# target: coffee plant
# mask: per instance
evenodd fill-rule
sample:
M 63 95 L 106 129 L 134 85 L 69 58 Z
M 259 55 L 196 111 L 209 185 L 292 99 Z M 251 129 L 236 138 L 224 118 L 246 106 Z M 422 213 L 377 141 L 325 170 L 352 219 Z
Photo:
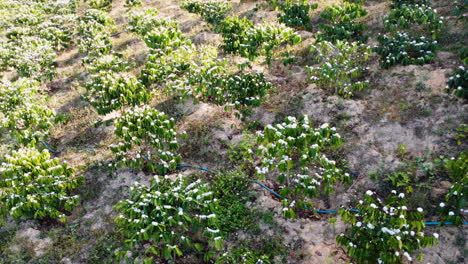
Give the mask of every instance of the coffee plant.
M 445 201 L 439 204 L 440 211 L 442 218 L 446 221 L 452 222 L 456 225 L 463 225 L 464 221 L 464 215 L 468 212 L 467 207 L 467 200 L 466 195 L 468 192 L 468 153 L 462 153 L 457 159 L 453 158 L 447 161 L 445 165 L 452 183 L 452 185 L 445 197 Z
M 117 163 L 120 165 L 130 166 L 138 169 L 147 168 L 152 172 L 157 171 L 161 174 L 166 174 L 169 170 L 174 170 L 181 160 L 181 156 L 177 152 L 179 147 L 174 119 L 157 110 L 146 106 L 131 108 L 125 111 L 122 116 L 116 119 L 114 132 L 121 141 L 116 145 L 111 145 L 111 150 L 117 155 Z
M 415 4 L 422 5 L 429 5 L 430 3 L 430 1 L 426 0 L 392 0 L 392 8 L 398 8 L 403 5 L 417 5 Z
M 85 0 L 85 1 L 91 8 L 96 9 L 109 9 L 111 8 L 112 0 Z
M 417 25 L 421 25 L 426 28 L 431 32 L 434 39 L 436 38 L 442 29 L 443 25 L 443 17 L 438 17 L 436 10 L 426 5 L 417 5 L 402 5 L 397 9 L 391 10 L 389 15 L 384 18 L 384 25 L 385 29 L 391 31 L 395 31 L 403 29 L 409 29 Z
M 68 167 L 66 163 L 62 163 L 56 158 L 51 160 L 49 151 L 44 150 L 41 152 L 35 149 L 25 148 L 13 152 L 5 156 L 3 161 L 0 166 L 0 190 L 0 215 L 10 215 L 15 218 L 20 219 L 57 219 L 61 221 L 66 221 L 66 213 L 79 203 L 79 196 L 71 194 L 74 189 L 82 183 L 82 178 L 73 176 L 73 170 Z
M 242 248 L 237 248 L 223 254 L 216 260 L 215 264 L 268 264 L 272 263 L 269 256 L 247 248 L 241 247 Z
M 178 27 L 178 25 L 175 21 L 163 19 L 157 17 L 158 11 L 152 8 L 149 8 L 144 11 L 134 11 L 130 13 L 129 18 L 129 30 L 139 35 L 140 36 L 144 36 L 154 28 L 162 26 L 171 27 Z
M 87 64 L 86 67 L 87 72 L 91 74 L 95 74 L 106 71 L 115 72 L 120 72 L 127 71 L 131 70 L 127 62 L 122 59 L 123 55 L 118 53 L 114 53 L 112 54 L 104 55 L 90 62 L 90 64 Z
M 116 217 L 116 223 L 121 227 L 119 231 L 126 237 L 126 245 L 130 250 L 139 249 L 144 249 L 144 263 L 154 263 L 154 257 L 162 256 L 167 260 L 175 261 L 176 257 L 182 256 L 184 251 L 193 250 L 200 252 L 206 250 L 207 256 L 212 256 L 214 251 L 222 248 L 223 241 L 219 233 L 217 216 L 214 212 L 217 206 L 217 202 L 208 186 L 199 179 L 195 181 L 178 175 L 175 179 L 171 177 L 153 176 L 149 187 L 138 183 L 132 185 L 130 198 L 119 202 L 115 207 L 121 214 Z M 122 259 L 125 255 L 126 251 L 118 251 L 117 256 Z M 199 232 L 198 238 L 193 236 Z M 210 241 L 207 248 L 205 242 Z
M 380 42 L 380 46 L 375 47 L 374 50 L 376 52 L 382 57 L 381 62 L 381 66 L 384 68 L 389 68 L 394 65 L 398 64 L 407 65 L 414 64 L 421 65 L 432 62 L 435 58 L 435 52 L 437 48 L 437 42 L 423 36 L 410 36 L 408 33 L 398 32 L 394 36 L 380 35 L 378 37 L 378 41 Z
M 140 0 L 126 0 L 125 3 L 125 7 L 129 8 L 137 6 L 139 6 L 143 5 L 142 1 Z
M 197 14 L 201 15 L 206 22 L 213 25 L 216 25 L 226 18 L 228 12 L 232 11 L 232 7 L 229 2 L 221 0 L 222 1 L 214 1 L 210 0 L 206 1 L 194 0 L 186 0 L 182 3 L 181 8 L 187 10 L 188 12 Z
M 78 45 L 81 53 L 88 53 L 88 57 L 98 57 L 102 55 L 110 53 L 112 49 L 111 33 L 113 29 L 114 22 L 109 16 L 106 12 L 99 10 L 94 9 L 90 9 L 85 12 L 84 16 L 80 18 L 78 29 L 78 33 L 80 34 L 80 38 L 78 40 Z
M 144 34 L 143 39 L 147 46 L 152 49 L 152 50 L 162 54 L 166 54 L 171 52 L 181 46 L 186 44 L 188 41 L 181 31 L 178 26 L 171 25 L 167 26 L 165 25 L 161 25 L 154 28 L 145 35 Z
M 38 93 L 38 82 L 25 79 L 20 79 L 12 83 L 8 82 L 0 83 L 0 128 L 6 129 L 10 138 L 14 140 L 16 146 L 35 146 L 39 141 L 47 138 L 49 129 L 53 124 L 55 113 L 44 104 L 43 100 Z
M 279 22 L 291 27 L 302 28 L 309 30 L 313 29 L 312 28 L 311 19 L 309 13 L 312 10 L 316 9 L 318 6 L 318 4 L 308 4 L 306 0 L 289 0 L 280 6 L 280 8 L 283 13 L 278 14 Z
M 449 93 L 453 93 L 457 96 L 466 100 L 468 100 L 468 70 L 463 66 L 459 66 L 450 76 L 446 88 Z
M 299 198 L 299 196 L 314 197 L 323 190 L 327 195 L 333 191 L 333 185 L 339 181 L 347 181 L 350 176 L 336 166 L 336 162 L 327 158 L 323 152 L 326 147 L 335 147 L 341 145 L 341 138 L 334 128 L 325 123 L 320 128 L 313 128 L 312 124 L 308 117 L 305 115 L 299 120 L 293 117 L 287 117 L 283 123 L 274 125 L 269 125 L 265 127 L 263 132 L 258 132 L 257 144 L 259 145 L 256 153 L 260 160 L 260 164 L 255 168 L 257 177 L 263 178 L 267 175 L 276 175 L 280 186 L 279 192 L 284 198 L 292 194 Z M 287 217 L 295 217 L 294 209 L 298 208 L 302 209 L 306 206 L 311 206 L 310 202 L 305 202 L 300 199 L 284 200 L 283 214 Z
M 368 81 L 363 79 L 369 67 L 365 67 L 372 49 L 369 46 L 355 42 L 345 42 L 337 40 L 335 44 L 325 41 L 319 42 L 311 46 L 311 51 L 315 53 L 317 58 L 320 58 L 320 65 L 316 67 L 308 67 L 309 81 L 323 87 L 328 90 L 332 90 L 336 94 L 343 96 L 347 98 L 352 96 L 354 91 L 359 91 L 369 86 Z
M 324 24 L 319 24 L 319 28 L 321 32 L 318 33 L 317 37 L 319 41 L 325 40 L 334 42 L 338 40 L 358 40 L 362 41 L 367 39 L 362 34 L 366 25 L 356 22 L 356 19 L 367 15 L 367 11 L 358 4 L 344 2 L 341 6 L 334 4 L 326 8 L 319 16 L 328 23 Z
M 356 210 L 349 210 L 341 209 L 339 213 L 344 222 L 350 225 L 346 228 L 345 232 L 340 235 L 336 238 L 337 243 L 346 248 L 349 256 L 358 263 L 405 263 L 414 261 L 412 255 L 420 249 L 438 244 L 438 234 L 430 235 L 426 235 L 423 231 L 425 226 L 423 208 L 417 208 L 416 210 L 408 209 L 404 193 L 398 193 L 393 190 L 384 201 L 378 198 L 374 192 L 368 191 L 356 206 Z M 416 258 L 422 261 L 422 253 Z
M 87 92 L 85 96 L 86 100 L 95 108 L 99 114 L 106 114 L 126 106 L 135 106 L 146 102 L 149 100 L 150 96 L 142 83 L 134 76 L 124 72 L 100 71 L 99 73 L 91 75 L 85 86 Z
M 219 31 L 224 40 L 223 49 L 227 52 L 238 54 L 251 60 L 253 60 L 259 56 L 265 56 L 267 64 L 271 64 L 274 49 L 283 44 L 287 43 L 291 45 L 297 44 L 301 41 L 301 37 L 291 29 L 283 25 L 263 24 L 253 26 L 253 23 L 244 18 L 244 19 L 235 18 L 235 17 L 233 18 L 228 18 L 222 22 L 218 31 Z

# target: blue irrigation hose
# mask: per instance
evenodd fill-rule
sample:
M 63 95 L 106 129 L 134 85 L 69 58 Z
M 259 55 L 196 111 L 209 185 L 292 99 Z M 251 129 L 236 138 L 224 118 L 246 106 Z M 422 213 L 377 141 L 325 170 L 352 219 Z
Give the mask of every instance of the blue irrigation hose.
M 288 199 L 283 197 L 279 194 L 270 188 L 263 184 L 257 181 L 253 181 L 257 184 L 275 196 L 288 202 Z M 216 174 L 216 172 L 212 170 L 198 166 L 192 165 L 181 164 L 175 167 L 178 168 L 188 168 L 186 167 L 195 168 L 204 171 Z M 319 210 L 311 209 L 305 206 L 305 209 L 314 211 L 318 213 L 324 213 L 322 214 L 331 213 L 337 213 L 337 210 Z M 66 148 L 62 148 L 61 150 L 56 150 L 52 148 L 43 141 L 40 142 L 50 151 L 54 153 L 58 153 L 64 150 Z M 85 147 L 80 148 L 76 147 L 69 147 L 69 149 L 84 150 L 95 151 L 95 148 Z M 425 222 L 425 225 L 431 226 L 440 225 L 442 222 Z M 159 166 L 162 166 L 162 164 L 157 163 L 148 159 L 148 158 L 143 156 L 142 158 L 147 161 Z M 360 212 L 359 210 L 350 208 L 349 211 L 356 212 Z M 443 222 L 444 225 L 452 225 L 452 222 Z M 463 222 L 464 225 L 468 225 L 468 222 Z

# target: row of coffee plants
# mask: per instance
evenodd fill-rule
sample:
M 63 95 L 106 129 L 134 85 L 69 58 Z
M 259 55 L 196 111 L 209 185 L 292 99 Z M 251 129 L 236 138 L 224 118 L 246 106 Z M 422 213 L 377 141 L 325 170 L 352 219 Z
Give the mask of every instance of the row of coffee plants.
M 8 135 L 10 140 L 14 141 L 13 146 L 31 146 L 33 147 L 41 141 L 48 137 L 49 129 L 53 124 L 55 113 L 44 104 L 44 97 L 40 94 L 38 82 L 28 79 L 20 79 L 14 82 L 6 82 L 0 83 L 0 127 L 1 131 L 6 131 L 5 135 Z
M 223 1 L 208 1 L 190 0 L 186 0 L 181 4 L 181 8 L 186 10 L 191 13 L 199 14 L 207 23 L 214 25 L 218 25 L 221 21 L 225 19 L 228 13 L 233 9 L 229 2 Z
M 414 1 L 404 2 L 406 1 L 396 1 L 389 15 L 384 18 L 384 28 L 391 32 L 387 35 L 379 36 L 378 39 L 380 45 L 374 49 L 381 57 L 381 67 L 388 68 L 397 64 L 409 65 L 410 64 L 416 64 L 420 65 L 432 62 L 435 58 L 435 52 L 438 46 L 437 39 L 443 27 L 443 17 L 439 17 L 436 10 L 423 3 L 417 3 Z
M 20 77 L 24 77 L 33 78 L 39 80 L 51 80 L 55 74 L 55 69 L 56 51 L 68 46 L 72 38 L 75 17 L 73 13 L 76 7 L 73 1 L 67 3 L 49 2 L 37 2 L 32 3 L 20 1 L 14 1 L 7 5 L 2 5 L 1 9 L 7 11 L 7 15 L 0 19 L 0 27 L 5 30 L 6 40 L 0 42 L 1 57 L 0 67 L 4 70 L 11 68 L 15 70 Z
M 65 213 L 70 211 L 79 202 L 79 196 L 71 194 L 76 187 L 82 183 L 82 178 L 73 176 L 73 170 L 68 167 L 66 163 L 61 163 L 57 158 L 51 159 L 50 154 L 47 150 L 41 152 L 33 148 L 23 148 L 6 155 L 0 167 L 0 188 L 3 190 L 0 193 L 0 224 L 3 217 L 10 216 L 19 219 L 36 219 L 40 220 L 57 219 L 61 221 L 65 221 L 66 217 Z
M 309 81 L 329 90 L 329 91 L 347 98 L 352 96 L 353 92 L 363 90 L 369 86 L 368 80 L 364 80 L 368 69 L 366 66 L 372 48 L 365 44 L 360 44 L 356 42 L 348 42 L 339 40 L 334 44 L 328 41 L 324 41 L 311 45 L 311 50 L 321 62 L 318 67 L 308 67 Z
M 320 31 L 317 35 L 317 39 L 320 41 L 325 40 L 335 42 L 338 40 L 347 40 L 364 41 L 368 38 L 362 34 L 365 28 L 365 25 L 356 21 L 358 19 L 367 15 L 367 11 L 358 4 L 345 2 L 344 4 L 338 5 L 334 4 L 325 8 L 325 10 L 319 16 L 328 23 L 324 24 L 320 24 L 319 27 Z
M 453 93 L 457 96 L 466 100 L 468 100 L 468 69 L 467 69 L 463 66 L 459 66 L 452 74 L 451 72 L 446 88 L 449 93 Z

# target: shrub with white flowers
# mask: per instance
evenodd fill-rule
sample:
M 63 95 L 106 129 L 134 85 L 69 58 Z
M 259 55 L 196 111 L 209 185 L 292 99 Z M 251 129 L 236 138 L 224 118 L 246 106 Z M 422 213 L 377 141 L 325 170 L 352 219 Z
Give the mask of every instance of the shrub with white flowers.
M 281 4 L 280 8 L 283 13 L 278 14 L 279 22 L 284 24 L 288 26 L 302 28 L 309 30 L 311 30 L 312 26 L 311 19 L 309 13 L 312 10 L 317 9 L 318 4 L 308 4 L 306 0 L 288 0 Z
M 181 160 L 181 157 L 178 152 L 179 146 L 177 139 L 178 134 L 175 129 L 175 122 L 173 118 L 170 118 L 162 112 L 146 106 L 131 108 L 125 111 L 122 116 L 116 119 L 114 132 L 121 141 L 116 145 L 111 145 L 111 149 L 116 155 L 117 161 L 119 165 L 131 166 L 140 169 L 144 167 L 152 171 L 157 171 L 161 174 L 166 174 L 169 170 L 174 170 Z
M 414 64 L 421 65 L 432 62 L 435 58 L 435 53 L 438 46 L 437 42 L 423 36 L 410 36 L 408 33 L 398 32 L 393 36 L 381 35 L 378 38 L 380 45 L 375 47 L 374 51 L 382 57 L 381 62 L 381 67 L 385 68 L 389 68 L 394 65 L 398 64 L 407 65 Z
M 357 211 L 341 209 L 339 213 L 344 221 L 349 225 L 344 233 L 343 233 L 336 238 L 338 244 L 346 248 L 349 256 L 358 263 L 404 263 L 413 261 L 413 254 L 422 248 L 438 244 L 438 234 L 428 235 L 423 232 L 425 226 L 423 208 L 411 209 L 407 208 L 407 202 L 405 198 L 405 194 L 394 191 L 384 200 L 379 199 L 375 193 L 371 191 L 367 191 L 363 198 L 356 206 Z M 423 256 L 421 254 L 416 258 L 421 260 Z
M 137 6 L 141 6 L 143 4 L 141 0 L 125 0 L 125 7 L 129 8 Z
M 48 135 L 49 128 L 52 127 L 55 115 L 53 111 L 43 104 L 43 99 L 38 92 L 38 82 L 27 79 L 20 79 L 12 83 L 8 82 L 0 83 L 0 127 L 6 129 L 10 138 L 14 140 L 16 145 L 33 146 L 37 144 L 40 140 L 44 140 Z
M 171 20 L 159 18 L 157 16 L 159 12 L 155 9 L 151 8 L 147 8 L 143 11 L 134 11 L 130 12 L 129 17 L 129 30 L 141 36 L 145 35 L 153 29 L 153 28 L 161 26 L 173 27 L 177 27 L 177 22 Z
M 66 163 L 62 163 L 56 158 L 51 160 L 49 152 L 45 150 L 41 152 L 35 149 L 26 148 L 13 152 L 5 157 L 0 166 L 0 208 L 0 214 L 9 215 L 18 219 L 22 218 L 31 219 L 57 219 L 61 221 L 65 221 L 66 217 L 65 213 L 71 210 L 79 201 L 79 196 L 70 194 L 82 181 L 82 177 L 73 177 L 73 169 L 69 168 Z
M 91 74 L 96 74 L 100 72 L 108 71 L 115 72 L 129 71 L 130 67 L 127 62 L 122 59 L 123 55 L 118 53 L 113 53 L 111 54 L 103 55 L 91 61 L 90 64 L 85 65 L 86 67 L 87 72 Z
M 372 49 L 367 45 L 354 42 L 338 41 L 334 44 L 328 41 L 324 41 L 311 45 L 311 51 L 317 53 L 316 57 L 320 59 L 320 65 L 315 67 L 308 67 L 309 81 L 330 90 L 335 94 L 343 96 L 347 98 L 352 96 L 354 91 L 359 91 L 369 86 L 368 80 L 363 80 L 368 68 L 366 64 Z
M 145 249 L 144 258 L 145 263 L 152 263 L 154 256 L 161 256 L 168 260 L 175 261 L 176 257 L 181 256 L 185 250 L 207 251 L 218 250 L 222 248 L 223 241 L 218 228 L 218 219 L 214 213 L 217 206 L 217 202 L 209 188 L 208 184 L 204 183 L 199 179 L 193 180 L 177 175 L 175 180 L 168 176 L 164 177 L 154 176 L 149 187 L 138 183 L 132 185 L 130 198 L 119 202 L 116 207 L 121 214 L 116 217 L 116 222 L 120 226 L 120 230 L 127 239 L 126 244 L 129 250 L 138 249 Z M 118 251 L 117 255 L 120 259 L 126 255 L 126 251 Z M 207 240 L 209 245 L 206 245 Z
M 111 33 L 113 29 L 114 22 L 110 16 L 104 11 L 93 9 L 88 9 L 85 13 L 80 19 L 78 30 L 80 37 L 78 40 L 78 45 L 81 52 L 86 52 L 91 57 L 98 57 L 104 54 L 108 54 L 112 48 Z
M 454 72 L 450 74 L 449 80 L 448 80 L 446 89 L 449 93 L 453 93 L 457 96 L 466 100 L 468 100 L 468 69 L 467 69 L 463 66 L 459 66 Z
M 223 49 L 228 52 L 234 53 L 253 60 L 259 56 L 265 56 L 267 64 L 271 63 L 274 54 L 273 53 L 276 48 L 283 44 L 287 44 L 294 45 L 299 43 L 302 39 L 295 31 L 281 24 L 277 25 L 271 24 L 263 24 L 255 25 L 250 21 L 246 19 L 240 19 L 236 17 L 231 17 L 224 20 L 217 31 L 222 35 L 224 42 Z
M 452 185 L 445 197 L 445 202 L 441 202 L 439 205 L 442 218 L 446 221 L 452 222 L 456 225 L 462 225 L 464 221 L 465 216 L 468 212 L 467 207 L 467 200 L 466 195 L 468 192 L 468 153 L 462 153 L 457 159 L 453 158 L 448 161 L 445 165 L 446 169 L 448 170 L 449 176 L 452 181 Z
M 296 196 L 288 201 L 284 201 L 285 205 L 282 213 L 287 217 L 294 217 L 294 209 L 297 208 L 303 209 L 306 204 L 310 207 L 310 204 L 303 201 L 301 196 L 314 197 L 322 191 L 327 194 L 333 192 L 333 185 L 339 181 L 347 181 L 350 175 L 345 173 L 339 168 L 334 160 L 329 159 L 322 151 L 328 147 L 335 147 L 341 145 L 341 138 L 334 127 L 331 127 L 326 123 L 318 128 L 313 128 L 312 123 L 305 114 L 300 120 L 290 116 L 286 118 L 284 122 L 273 126 L 269 125 L 265 127 L 263 132 L 258 132 L 257 144 L 259 145 L 256 153 L 260 159 L 260 163 L 256 168 L 256 175 L 262 179 L 267 175 L 276 177 L 280 185 L 279 193 L 285 198 L 291 194 Z
M 56 54 L 52 43 L 44 39 L 34 36 L 27 36 L 9 44 L 10 54 L 8 65 L 16 69 L 19 76 L 33 78 L 39 80 L 51 80 L 55 75 L 55 66 Z
M 85 1 L 91 8 L 98 9 L 107 9 L 111 7 L 112 1 L 113 0 L 85 0 Z
M 410 5 L 402 4 L 399 8 L 391 10 L 389 15 L 384 18 L 384 26 L 386 30 L 393 31 L 403 29 L 409 29 L 417 25 L 422 25 L 425 29 L 429 30 L 433 37 L 434 40 L 439 34 L 442 29 L 444 20 L 443 17 L 438 17 L 436 9 L 433 9 L 427 5 L 421 4 Z
M 147 46 L 153 50 L 153 51 L 157 51 L 162 54 L 166 54 L 171 52 L 179 47 L 189 43 L 189 42 L 183 34 L 180 29 L 178 25 L 161 25 L 154 28 L 143 36 L 143 39 Z
M 325 24 L 319 24 L 319 28 L 321 32 L 318 33 L 317 37 L 319 41 L 325 40 L 334 42 L 338 40 L 365 40 L 366 38 L 362 34 L 365 28 L 364 24 L 356 22 L 356 19 L 367 15 L 367 11 L 358 4 L 345 2 L 341 5 L 334 4 L 327 7 L 325 9 L 320 15 L 321 18 L 328 22 Z
M 99 73 L 92 75 L 85 85 L 87 92 L 84 98 L 96 109 L 99 114 L 106 114 L 126 106 L 133 106 L 145 103 L 150 99 L 150 95 L 142 83 L 134 76 L 128 73 L 124 72 L 101 71 Z
M 181 8 L 187 10 L 188 12 L 197 14 L 201 15 L 206 22 L 214 25 L 218 24 L 223 20 L 224 20 L 228 12 L 232 10 L 232 7 L 229 2 L 221 0 L 201 0 L 203 1 L 197 0 L 186 0 L 181 4 Z

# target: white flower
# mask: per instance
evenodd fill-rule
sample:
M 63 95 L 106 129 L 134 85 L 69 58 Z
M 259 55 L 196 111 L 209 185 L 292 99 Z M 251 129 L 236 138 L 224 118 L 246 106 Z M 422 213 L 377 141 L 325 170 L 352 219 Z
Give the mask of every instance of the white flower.
M 397 196 L 400 198 L 404 198 L 405 197 L 404 193 L 401 193 Z
M 448 214 L 449 216 L 453 216 L 454 214 L 453 210 L 452 212 L 451 210 Z
M 367 193 L 366 194 L 370 196 L 374 193 L 373 192 L 369 190 L 365 192 Z
M 357 222 L 356 225 L 357 227 L 361 227 L 362 225 L 362 223 L 361 222 Z
M 439 238 L 439 234 L 437 233 L 433 233 L 433 235 L 437 240 Z
M 419 207 L 417 209 L 418 212 L 423 212 L 423 209 Z
M 445 208 L 445 204 L 442 202 L 438 205 L 443 208 L 444 206 Z

